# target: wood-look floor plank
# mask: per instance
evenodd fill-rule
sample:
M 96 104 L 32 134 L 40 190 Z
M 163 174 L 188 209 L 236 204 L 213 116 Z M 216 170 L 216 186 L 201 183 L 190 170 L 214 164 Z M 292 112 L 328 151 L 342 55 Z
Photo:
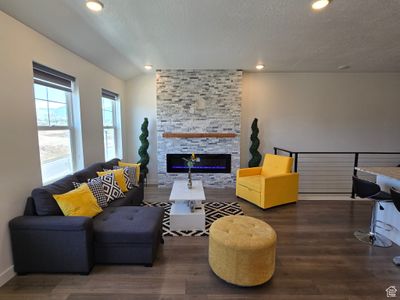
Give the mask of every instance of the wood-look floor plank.
M 334 300 L 352 300 L 387 299 L 385 289 L 391 285 L 396 285 L 400 290 L 400 268 L 393 265 L 391 261 L 392 257 L 400 254 L 400 247 L 396 246 L 389 248 L 373 248 L 361 243 L 353 237 L 353 230 L 368 227 L 370 217 L 370 203 L 363 201 L 338 201 L 316 200 L 304 201 L 267 210 L 263 210 L 245 201 L 236 198 L 234 189 L 205 189 L 207 201 L 238 201 L 246 215 L 252 216 L 268 222 L 276 231 L 278 236 L 276 270 L 272 280 L 266 284 L 252 288 L 242 288 L 231 285 L 218 278 L 210 269 L 208 263 L 208 237 L 167 237 L 158 254 L 158 258 L 152 268 L 133 265 L 96 265 L 89 276 L 71 275 L 38 274 L 16 277 L 0 288 L 0 300 L 40 299 L 49 300 L 111 300 L 140 299 L 146 300 L 165 299 L 183 300 L 190 299 L 240 299 L 307 300 L 321 299 Z M 146 187 L 145 201 L 168 201 L 170 189 L 159 189 L 153 186 Z

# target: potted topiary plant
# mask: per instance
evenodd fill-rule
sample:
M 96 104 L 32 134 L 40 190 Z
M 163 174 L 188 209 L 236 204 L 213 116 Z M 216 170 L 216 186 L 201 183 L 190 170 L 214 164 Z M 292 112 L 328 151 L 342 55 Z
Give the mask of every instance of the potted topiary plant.
M 144 118 L 144 121 L 141 126 L 141 130 L 142 132 L 139 138 L 141 145 L 138 151 L 139 157 L 140 155 L 140 160 L 137 162 L 141 164 L 140 169 L 141 173 L 143 173 L 145 178 L 147 178 L 148 169 L 147 166 L 149 162 L 149 156 L 148 151 L 147 153 L 149 147 L 148 136 L 149 135 L 148 128 L 148 118 Z
M 248 167 L 258 167 L 261 161 L 262 157 L 258 150 L 259 144 L 260 144 L 260 140 L 258 138 L 259 129 L 257 124 L 258 120 L 259 119 L 255 118 L 252 123 L 251 127 L 252 131 L 251 138 L 250 136 L 251 144 L 249 150 L 251 154 L 251 158 L 248 163 Z

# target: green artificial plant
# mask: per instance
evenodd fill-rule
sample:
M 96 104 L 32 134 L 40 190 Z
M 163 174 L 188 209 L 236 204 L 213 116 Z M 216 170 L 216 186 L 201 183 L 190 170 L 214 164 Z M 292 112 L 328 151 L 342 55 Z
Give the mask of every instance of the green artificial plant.
M 258 136 L 259 130 L 257 124 L 258 120 L 256 117 L 253 121 L 251 126 L 252 132 L 250 139 L 251 139 L 251 145 L 249 149 L 249 150 L 251 154 L 251 158 L 248 163 L 248 167 L 258 167 L 260 164 L 262 157 L 258 150 L 259 145 L 260 143 L 260 139 L 259 141 Z
M 147 153 L 149 147 L 148 136 L 149 135 L 148 128 L 148 118 L 144 118 L 144 121 L 141 126 L 141 130 L 142 132 L 139 138 L 141 145 L 138 151 L 139 157 L 140 155 L 140 160 L 137 162 L 141 164 L 140 168 L 142 173 L 146 175 L 148 173 L 148 169 L 147 166 L 149 162 L 149 156 L 148 151 Z

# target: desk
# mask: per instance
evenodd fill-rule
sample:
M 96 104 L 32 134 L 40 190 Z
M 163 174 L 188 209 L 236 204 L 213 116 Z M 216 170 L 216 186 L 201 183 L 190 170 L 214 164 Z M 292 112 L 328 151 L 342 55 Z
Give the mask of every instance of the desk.
M 383 224 L 379 222 L 377 224 L 376 232 L 380 233 L 394 242 L 398 245 L 400 245 L 400 213 L 395 207 L 393 203 L 387 202 L 382 202 L 381 204 L 384 208 L 384 210 L 380 210 L 377 207 L 377 220 L 385 223 L 390 226 L 383 226 Z M 376 183 L 380 186 L 382 190 L 386 192 L 390 192 L 390 188 L 393 187 L 400 190 L 400 167 L 357 167 L 356 170 L 360 172 L 371 174 L 376 176 Z M 380 228 L 382 227 L 388 227 L 386 228 Z

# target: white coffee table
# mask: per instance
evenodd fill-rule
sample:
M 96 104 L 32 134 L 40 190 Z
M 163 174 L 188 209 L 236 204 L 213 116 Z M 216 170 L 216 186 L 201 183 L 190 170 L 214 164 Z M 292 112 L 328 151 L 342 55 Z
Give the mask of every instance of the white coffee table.
M 174 231 L 191 230 L 205 230 L 205 210 L 202 201 L 206 200 L 202 183 L 200 180 L 196 180 L 192 181 L 192 189 L 187 188 L 187 180 L 175 180 L 173 186 L 169 200 L 172 203 L 170 213 L 170 229 Z M 191 205 L 195 208 L 193 212 L 191 209 Z

